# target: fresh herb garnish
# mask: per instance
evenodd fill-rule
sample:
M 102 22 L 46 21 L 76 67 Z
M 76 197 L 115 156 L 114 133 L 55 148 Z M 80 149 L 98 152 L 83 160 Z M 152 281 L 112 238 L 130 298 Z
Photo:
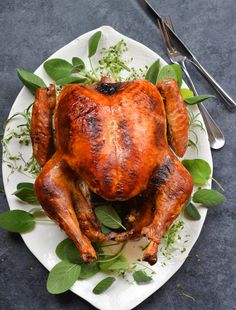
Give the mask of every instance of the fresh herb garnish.
M 189 89 L 183 88 L 181 88 L 180 91 L 184 100 L 188 98 L 190 98 L 194 96 L 193 92 Z
M 193 179 L 194 184 L 198 186 L 202 186 L 203 185 L 210 179 L 211 175 L 211 170 L 210 166 L 205 160 L 201 159 L 196 159 L 186 160 L 188 159 L 184 160 L 183 159 L 182 163 L 187 170 L 188 170 L 191 175 Z
M 34 184 L 32 183 L 24 182 L 22 183 L 18 183 L 17 186 L 17 191 L 16 191 L 11 195 L 14 195 L 23 201 L 30 203 L 38 203 L 38 200 L 34 190 Z
M 33 216 L 33 215 L 28 212 L 21 210 L 14 210 L 6 212 L 0 214 L 0 227 L 5 229 L 11 232 L 22 233 L 27 232 L 33 229 L 35 225 L 35 220 Z
M 90 39 L 89 38 L 88 47 L 88 58 L 90 58 L 95 55 L 95 54 L 97 50 L 98 45 L 101 38 L 102 33 L 103 32 L 99 31 L 95 33 L 94 33 Z
M 121 81 L 120 73 L 124 70 L 127 71 L 133 71 L 127 67 L 127 62 L 129 62 L 122 59 L 122 54 L 127 51 L 127 47 L 126 44 L 122 38 L 116 45 L 115 45 L 108 48 L 103 48 L 101 54 L 103 55 L 103 59 L 99 60 L 99 65 L 100 75 L 107 75 L 112 77 L 117 81 Z
M 60 79 L 56 81 L 56 84 L 62 86 L 69 84 L 78 83 L 82 83 L 86 81 L 86 78 L 83 76 L 76 76 L 70 75 L 72 76 L 68 76 Z
M 62 79 L 69 76 L 70 75 L 73 68 L 73 65 L 71 64 L 67 61 L 63 59 L 57 58 L 53 58 L 55 59 L 50 59 L 45 62 L 44 64 L 44 68 L 48 75 L 55 81 Z
M 100 294 L 104 292 L 115 282 L 116 278 L 112 277 L 108 277 L 102 280 L 94 287 L 93 292 L 95 294 Z
M 109 228 L 116 229 L 123 228 L 125 231 L 126 229 L 123 225 L 121 219 L 116 211 L 112 206 L 113 205 L 102 205 L 104 206 L 99 206 L 95 208 L 95 213 L 99 221 L 104 225 Z
M 135 271 L 133 274 L 133 277 L 136 283 L 139 284 L 147 283 L 151 281 L 152 279 L 152 277 L 146 274 L 146 272 L 142 270 L 137 270 L 139 271 Z
M 85 65 L 82 59 L 78 57 L 73 57 L 72 59 L 72 63 L 74 67 L 73 66 L 73 70 L 76 69 L 75 71 L 80 71 L 81 69 L 85 69 Z
M 80 274 L 81 268 L 79 265 L 73 264 L 67 261 L 62 261 L 55 265 L 50 272 L 47 281 L 47 289 L 49 293 L 54 294 L 59 294 L 69 290 L 76 281 L 78 278 Z
M 13 155 L 9 149 L 9 143 L 16 139 L 21 146 L 26 146 L 30 145 L 30 134 L 31 112 L 30 110 L 31 106 L 30 106 L 23 112 L 16 113 L 9 118 L 6 122 L 6 126 L 5 135 L 1 142 L 2 142 L 4 158 L 3 160 L 11 170 L 11 175 L 15 171 L 32 176 L 34 179 L 38 175 L 40 171 L 40 167 L 37 163 L 36 159 L 32 155 L 29 159 L 25 160 L 21 152 Z M 22 124 L 18 125 L 16 129 L 11 130 L 8 126 L 11 120 L 15 119 L 17 117 L 21 117 L 23 120 Z M 21 164 L 18 163 L 21 161 Z
M 200 220 L 201 216 L 198 210 L 194 204 L 190 202 L 190 204 L 189 202 L 185 208 L 184 207 L 184 212 L 186 216 L 193 220 Z
M 157 78 L 157 82 L 158 82 L 163 79 L 166 78 L 171 78 L 176 80 L 177 81 L 178 81 L 176 73 L 174 67 L 171 65 L 166 65 L 162 67 L 159 73 Z
M 34 95 L 37 89 L 41 87 L 46 87 L 46 85 L 42 79 L 38 76 L 32 73 L 22 69 L 17 69 L 17 73 L 19 78 L 22 82 L 29 90 L 33 95 Z
M 70 263 L 79 264 L 83 263 L 79 250 L 76 247 L 74 243 L 71 239 L 67 238 L 59 243 L 56 248 L 56 253 L 58 257 L 62 260 L 69 261 Z
M 194 193 L 194 194 L 192 198 L 193 202 L 202 204 L 206 207 L 213 207 L 223 203 L 225 200 L 225 199 L 224 195 L 215 190 L 211 189 L 201 189 Z
M 87 264 L 83 264 L 79 265 L 81 266 L 81 271 L 79 277 L 79 279 L 87 279 L 93 276 L 99 272 L 100 271 L 99 264 L 96 262 L 92 262 L 94 263 Z
M 173 64 L 171 65 L 175 72 L 177 78 L 177 82 L 180 89 L 181 88 L 182 82 L 182 72 L 181 68 L 179 64 Z
M 209 95 L 201 95 L 199 96 L 189 97 L 184 99 L 185 103 L 189 104 L 187 105 L 192 105 L 197 104 L 201 102 L 211 98 L 215 98 L 215 96 Z
M 145 79 L 149 81 L 153 84 L 156 85 L 157 81 L 157 79 L 160 67 L 160 61 L 159 59 L 155 61 L 149 68 L 145 76 Z

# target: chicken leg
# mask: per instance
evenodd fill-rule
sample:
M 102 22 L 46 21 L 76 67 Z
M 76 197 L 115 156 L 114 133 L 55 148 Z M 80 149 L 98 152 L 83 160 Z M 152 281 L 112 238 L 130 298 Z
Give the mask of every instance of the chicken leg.
M 35 183 L 35 190 L 38 198 L 47 215 L 61 227 L 74 242 L 76 246 L 79 250 L 82 258 L 85 263 L 90 263 L 96 259 L 96 253 L 89 239 L 104 241 L 105 237 L 99 230 L 96 223 L 95 216 L 91 216 L 92 212 L 90 203 L 86 199 L 80 190 L 76 185 L 76 182 L 71 171 L 69 171 L 67 165 L 55 155 L 53 158 L 46 163 Z M 75 209 L 78 213 L 78 219 L 76 214 Z M 82 223 L 80 227 L 79 222 Z
M 158 246 L 163 236 L 175 219 L 178 216 L 188 200 L 192 192 L 193 186 L 192 178 L 185 168 L 181 164 L 170 150 L 164 157 L 164 161 L 157 169 L 150 182 L 150 187 L 157 192 L 155 192 L 155 200 L 156 208 L 152 223 L 148 226 L 143 228 L 141 233 L 151 241 L 144 253 L 143 260 L 147 261 L 152 265 L 156 263 L 157 259 L 157 252 Z

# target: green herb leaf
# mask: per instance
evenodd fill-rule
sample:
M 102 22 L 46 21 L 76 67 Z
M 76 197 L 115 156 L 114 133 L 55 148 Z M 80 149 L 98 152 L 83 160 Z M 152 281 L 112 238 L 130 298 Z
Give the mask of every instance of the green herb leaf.
M 64 78 L 70 75 L 73 68 L 73 65 L 66 61 L 66 60 L 58 58 L 54 58 L 56 59 L 51 59 L 45 62 L 44 64 L 44 68 L 47 73 L 52 79 L 56 81 L 60 79 Z
M 93 36 L 89 39 L 88 48 L 88 57 L 91 58 L 96 53 L 97 49 L 102 33 L 103 32 L 99 31 L 92 35 Z
M 65 77 L 56 81 L 56 84 L 59 85 L 63 86 L 69 84 L 78 83 L 82 83 L 86 81 L 86 78 L 79 76 L 69 76 Z
M 203 185 L 210 179 L 211 175 L 211 170 L 210 166 L 205 160 L 199 159 L 195 159 L 191 160 L 183 160 L 182 163 L 192 176 L 194 184 L 198 186 L 202 186 Z
M 157 78 L 157 82 L 158 82 L 163 79 L 166 78 L 171 78 L 176 80 L 177 81 L 178 81 L 176 73 L 174 68 L 170 65 L 165 65 L 161 70 L 159 73 Z
M 98 219 L 101 223 L 109 228 L 115 229 L 122 228 L 125 230 L 127 229 L 122 225 L 122 224 L 121 220 L 115 209 L 110 205 L 102 205 L 104 206 L 99 206 L 95 208 L 95 213 Z
M 129 263 L 127 259 L 124 255 L 120 255 L 108 268 L 108 270 L 125 270 L 129 269 Z
M 79 279 L 87 279 L 93 276 L 98 273 L 100 269 L 99 268 L 99 264 L 96 262 L 92 262 L 94 263 L 87 264 L 83 264 L 79 265 L 81 266 L 81 271 L 79 277 Z
M 194 201 L 194 202 L 203 204 L 206 207 L 211 207 L 216 206 L 224 202 L 225 200 L 225 199 L 224 195 L 215 190 L 209 189 L 201 189 L 194 193 L 192 200 Z
M 24 183 L 18 183 L 17 186 L 17 191 L 16 191 L 11 195 L 14 195 L 23 201 L 30 203 L 38 203 L 38 200 L 34 190 L 34 184 L 32 183 L 22 182 Z
M 105 272 L 109 272 L 109 267 L 113 264 L 116 259 L 113 260 L 105 262 L 100 262 L 99 265 L 100 270 L 104 271 Z
M 189 89 L 185 88 L 181 88 L 183 89 L 180 89 L 180 91 L 184 100 L 186 99 L 194 96 L 193 92 Z
M 185 215 L 193 220 L 200 220 L 201 216 L 198 210 L 195 206 L 195 205 L 190 202 L 186 207 L 185 206 L 184 213 Z
M 101 225 L 101 229 L 102 233 L 106 235 L 112 231 L 107 227 L 103 225 Z
M 35 220 L 33 216 L 33 215 L 28 212 L 21 210 L 12 210 L 14 211 L 10 211 L 0 214 L 0 227 L 5 229 L 11 232 L 23 233 L 29 231 L 33 229 L 35 225 Z
M 133 274 L 133 277 L 136 283 L 138 284 L 150 282 L 152 279 L 152 277 L 148 276 L 145 271 L 141 270 L 137 270 L 139 271 L 135 271 Z
M 84 64 L 83 60 L 78 57 L 73 57 L 72 59 L 72 63 L 74 67 L 77 67 L 83 69 L 85 68 L 85 64 Z
M 32 73 L 22 69 L 17 69 L 17 74 L 19 78 L 22 82 L 29 90 L 33 95 L 34 95 L 37 89 L 42 87 L 46 87 L 46 85 L 42 79 L 38 76 Z
M 104 279 L 97 284 L 93 290 L 93 293 L 96 294 L 100 294 L 104 292 L 113 284 L 116 279 L 113 277 L 108 277 Z
M 159 59 L 155 61 L 149 68 L 146 74 L 145 79 L 149 81 L 153 84 L 156 85 L 158 73 L 159 73 L 160 64 L 160 60 Z
M 78 57 L 73 57 L 72 60 L 73 67 L 74 66 L 80 65 L 85 66 L 85 65 L 82 59 Z
M 179 88 L 181 88 L 182 82 L 182 73 L 181 66 L 178 64 L 173 64 L 171 65 L 173 69 L 174 68 L 177 79 L 177 81 Z
M 188 98 L 187 98 L 184 100 L 188 105 L 192 105 L 197 104 L 207 99 L 211 98 L 215 98 L 215 96 L 209 95 L 199 95 L 201 96 L 196 96 Z
M 163 238 L 163 239 L 165 246 L 165 250 L 170 250 L 174 247 L 173 246 L 179 238 L 182 230 L 183 230 L 184 226 L 184 221 L 180 220 L 178 221 L 173 223 L 164 235 Z
M 79 276 L 81 268 L 80 266 L 66 261 L 64 261 L 55 265 L 50 272 L 47 281 L 47 289 L 49 293 L 54 294 L 59 294 L 64 292 L 70 289 L 74 283 L 75 283 Z
M 59 243 L 56 248 L 56 253 L 57 255 L 61 260 L 68 261 L 71 263 L 76 264 L 82 264 L 83 262 L 79 251 L 76 247 L 74 243 L 71 239 L 67 238 Z
M 125 270 L 129 269 L 129 264 L 127 259 L 124 255 L 120 255 L 113 260 L 105 262 L 101 262 L 99 265 L 99 267 L 102 271 L 107 272 L 108 272 L 112 270 Z

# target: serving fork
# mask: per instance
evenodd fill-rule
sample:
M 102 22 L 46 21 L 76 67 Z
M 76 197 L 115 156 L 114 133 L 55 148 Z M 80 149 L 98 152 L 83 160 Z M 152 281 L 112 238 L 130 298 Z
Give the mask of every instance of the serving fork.
M 186 66 L 186 62 L 187 58 L 185 54 L 177 48 L 169 35 L 169 28 L 171 28 L 173 32 L 177 32 L 176 31 L 172 20 L 170 16 L 168 20 L 166 17 L 165 23 L 163 19 L 157 21 L 161 34 L 163 40 L 165 44 L 170 61 L 175 64 L 179 64 L 181 67 L 195 96 L 198 95 L 197 91 L 191 78 Z M 225 143 L 225 139 L 222 132 L 205 107 L 202 103 L 198 103 L 198 107 L 200 111 L 204 121 L 208 135 L 209 142 L 212 149 L 219 149 L 223 147 Z

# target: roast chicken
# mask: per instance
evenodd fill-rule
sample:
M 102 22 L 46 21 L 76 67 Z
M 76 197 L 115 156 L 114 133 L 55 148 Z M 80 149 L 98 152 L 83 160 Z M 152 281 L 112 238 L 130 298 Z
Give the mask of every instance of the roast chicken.
M 31 134 L 34 155 L 42 169 L 35 183 L 35 191 L 40 202 L 47 215 L 63 229 L 79 250 L 84 263 L 90 263 L 96 259 L 96 253 L 91 242 L 110 240 L 115 240 L 119 242 L 132 239 L 140 239 L 143 235 L 150 240 L 142 259 L 152 264 L 156 263 L 158 246 L 163 235 L 179 214 L 190 197 L 193 186 L 192 178 L 177 158 L 183 156 L 187 148 L 189 120 L 187 111 L 176 81 L 172 79 L 163 79 L 156 86 L 145 80 L 138 80 L 127 82 L 112 82 L 106 79 L 90 86 L 75 84 L 64 86 L 57 99 L 54 85 L 38 89 L 33 107 Z M 115 203 L 120 202 L 121 208 L 126 209 L 127 231 L 114 230 L 106 235 L 102 233 L 100 224 L 95 216 L 93 203 L 91 199 L 93 195 Z

